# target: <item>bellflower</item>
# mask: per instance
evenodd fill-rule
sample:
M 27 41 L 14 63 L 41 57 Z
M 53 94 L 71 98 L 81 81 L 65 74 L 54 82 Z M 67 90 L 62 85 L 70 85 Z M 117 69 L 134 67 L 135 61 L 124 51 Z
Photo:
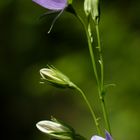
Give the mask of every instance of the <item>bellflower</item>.
M 110 134 L 106 131 L 105 136 L 106 134 L 106 138 L 102 138 L 102 137 L 96 135 L 91 138 L 91 140 L 113 140 L 113 139 Z
M 51 10 L 45 14 L 48 14 L 58 12 L 60 12 L 54 19 L 48 32 L 49 33 L 50 33 L 56 21 L 66 8 L 70 10 L 66 10 L 72 13 L 75 11 L 73 10 L 72 6 L 69 6 L 70 5 L 72 4 L 72 0 L 32 0 L 32 1 L 41 6 L 49 10 Z M 68 6 L 70 7 L 69 9 Z

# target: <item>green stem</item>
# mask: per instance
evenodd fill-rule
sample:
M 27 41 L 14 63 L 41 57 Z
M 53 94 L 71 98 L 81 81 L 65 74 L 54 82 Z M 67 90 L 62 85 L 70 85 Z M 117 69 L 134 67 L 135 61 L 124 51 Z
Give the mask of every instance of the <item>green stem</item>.
M 98 76 L 96 64 L 94 55 L 92 45 L 92 40 L 90 30 L 91 30 L 90 28 L 90 24 L 88 21 L 88 26 L 86 26 L 84 22 L 80 16 L 76 14 L 76 16 L 79 20 L 83 26 L 85 30 L 87 38 L 89 50 L 90 55 L 92 63 L 92 65 L 94 72 L 95 77 L 97 82 L 99 97 L 101 101 L 101 105 L 103 112 L 103 114 L 105 122 L 107 129 L 111 135 L 111 132 L 109 120 L 107 112 L 107 110 L 105 102 L 103 95 L 104 89 L 104 74 L 103 59 L 101 52 L 101 45 L 100 41 L 99 28 L 97 23 L 96 27 L 97 37 L 98 43 L 99 55 L 100 59 L 99 63 L 100 63 L 101 72 L 100 77 L 101 75 L 101 79 L 99 81 L 99 76 Z
M 99 90 L 100 88 L 100 82 L 98 76 L 96 65 L 95 59 L 92 46 L 92 37 L 90 31 L 91 31 L 90 24 L 89 22 L 87 29 L 88 28 L 88 31 L 86 28 L 85 32 L 86 30 L 87 40 L 88 38 L 88 43 L 89 51 L 92 63 L 92 64 L 94 71 L 95 76 Z
M 93 51 L 92 46 L 92 40 L 90 30 L 90 25 L 89 23 L 87 27 L 81 17 L 77 14 L 76 15 L 76 16 L 79 20 L 83 26 L 86 33 L 88 44 L 90 56 L 91 57 L 92 65 L 94 72 L 95 77 L 97 82 L 98 88 L 99 92 L 100 90 L 100 82 L 98 76 L 96 65 Z M 93 117 L 94 120 L 97 128 L 98 134 L 101 135 L 101 130 L 100 130 L 98 125 L 99 125 L 97 121 L 97 118 L 95 117 Z M 96 113 L 93 113 L 93 111 L 91 111 L 92 113 L 92 116 L 96 116 L 94 114 Z
M 91 113 L 91 114 L 96 126 L 98 134 L 101 135 L 101 131 L 99 127 L 98 119 L 95 114 L 95 113 L 92 108 L 89 102 L 84 93 L 79 87 L 75 85 L 75 89 L 78 89 L 76 90 L 80 92 L 88 107 Z
M 101 47 L 100 38 L 99 30 L 99 26 L 97 23 L 96 25 L 95 28 L 96 26 L 97 39 L 98 43 L 99 57 L 100 61 L 99 59 L 100 67 L 100 73 L 101 71 L 100 78 L 101 76 L 100 82 L 101 80 L 100 85 L 101 83 L 100 88 L 99 95 L 101 100 L 101 104 L 103 112 L 104 120 L 105 120 L 105 124 L 107 128 L 107 129 L 111 135 L 111 132 L 109 120 L 106 106 L 103 93 L 104 91 L 104 71 L 103 60 Z
M 91 40 L 92 40 L 90 32 L 89 31 L 90 25 L 89 23 L 87 27 L 84 22 L 80 16 L 78 15 L 75 16 L 79 19 L 79 20 L 83 26 L 86 33 L 88 43 L 89 51 L 92 63 L 92 68 L 93 66 L 94 73 L 97 83 L 99 89 L 100 91 L 100 82 L 98 76 L 97 70 L 96 66 L 95 59 L 92 47 L 92 43 Z

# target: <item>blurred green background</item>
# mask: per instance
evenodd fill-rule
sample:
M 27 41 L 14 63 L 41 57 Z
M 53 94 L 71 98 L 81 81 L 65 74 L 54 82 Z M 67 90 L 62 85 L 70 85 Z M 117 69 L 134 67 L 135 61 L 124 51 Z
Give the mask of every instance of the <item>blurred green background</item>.
M 48 85 L 39 84 L 40 80 L 39 70 L 48 64 L 52 64 L 68 76 L 83 89 L 95 108 L 98 115 L 102 117 L 100 106 L 98 100 L 96 82 L 92 70 L 85 34 L 78 20 L 72 15 L 66 12 L 63 13 L 56 23 L 51 33 L 47 35 L 47 32 L 56 14 L 48 16 L 42 19 L 39 18 L 47 10 L 35 4 L 30 0 L 1 0 L 0 4 L 0 81 L 1 89 L 0 93 L 1 107 L 1 138 L 5 139 L 24 140 L 45 140 L 49 138 L 38 131 L 35 126 L 36 123 L 41 120 L 50 119 L 51 115 L 63 120 L 67 123 L 72 125 L 78 132 L 84 135 L 89 139 L 96 131 L 95 127 L 93 126 L 90 114 L 85 104 L 80 96 L 77 92 L 68 89 L 64 90 L 55 88 Z M 105 83 L 115 83 L 117 87 L 111 87 L 108 91 L 106 98 L 113 136 L 117 140 L 140 140 L 140 134 L 140 65 L 140 1 L 138 0 L 133 1 L 121 0 L 108 0 L 104 1 L 101 1 L 101 20 L 100 25 L 101 37 L 101 41 L 103 48 L 103 52 L 105 67 Z M 78 0 L 73 3 L 80 13 L 83 7 L 82 5 L 83 1 Z

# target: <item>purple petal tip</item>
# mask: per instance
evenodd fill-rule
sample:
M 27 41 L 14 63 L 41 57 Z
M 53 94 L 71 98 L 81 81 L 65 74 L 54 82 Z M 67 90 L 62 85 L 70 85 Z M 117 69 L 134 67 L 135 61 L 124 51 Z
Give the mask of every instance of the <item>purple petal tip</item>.
M 109 134 L 110 133 L 106 131 L 105 133 L 106 135 L 106 140 L 113 140 L 112 136 Z

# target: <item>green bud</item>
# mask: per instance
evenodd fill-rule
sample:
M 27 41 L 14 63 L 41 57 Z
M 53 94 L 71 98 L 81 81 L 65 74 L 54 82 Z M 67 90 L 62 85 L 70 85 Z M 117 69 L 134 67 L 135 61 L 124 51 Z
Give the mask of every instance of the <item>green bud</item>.
M 72 132 L 69 128 L 64 125 L 62 125 L 62 124 L 58 122 L 51 121 L 45 120 L 47 121 L 41 121 L 36 124 L 37 128 L 42 132 L 52 137 L 53 138 L 64 140 L 72 140 Z
M 93 21 L 97 24 L 98 24 L 100 16 L 100 11 L 99 4 L 99 0 L 91 0 L 91 14 Z
M 85 0 L 84 3 L 84 10 L 86 14 L 86 16 L 89 16 L 91 13 L 91 0 Z
M 74 88 L 74 84 L 71 82 L 69 78 L 55 68 L 53 67 L 48 66 L 48 68 L 44 68 L 40 70 L 40 74 L 44 83 L 46 81 L 49 83 L 57 87 L 68 88 L 66 87 L 70 88 Z
M 55 139 L 66 140 L 87 140 L 86 138 L 80 135 L 75 133 L 75 131 L 72 127 L 57 119 L 53 117 L 52 116 L 51 121 L 46 120 L 38 122 L 36 125 L 37 128 L 42 132 Z
M 85 0 L 84 3 L 84 10 L 86 14 L 86 16 L 92 15 L 91 16 L 92 18 L 95 23 L 98 24 L 100 16 L 99 5 L 99 0 Z

